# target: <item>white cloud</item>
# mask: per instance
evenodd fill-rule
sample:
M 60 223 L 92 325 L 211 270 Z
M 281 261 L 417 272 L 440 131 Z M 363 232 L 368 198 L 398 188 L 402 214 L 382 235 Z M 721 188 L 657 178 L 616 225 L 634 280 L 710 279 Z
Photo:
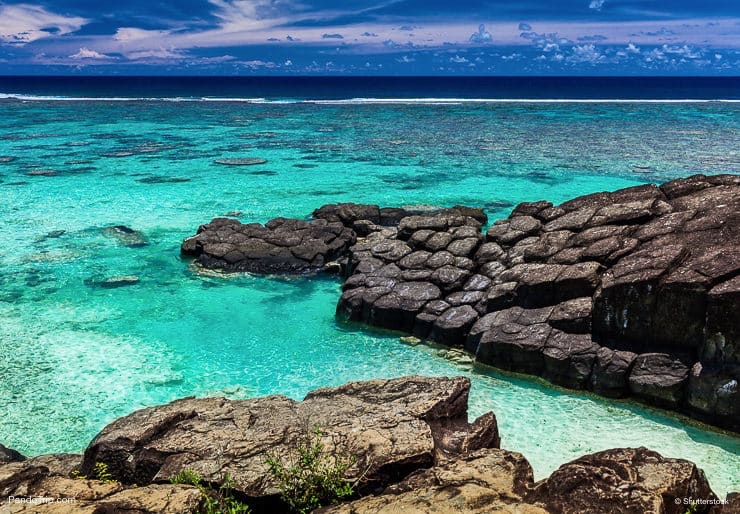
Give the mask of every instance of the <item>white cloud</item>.
M 597 10 L 601 10 L 605 2 L 605 0 L 592 0 L 589 5 L 589 8 L 592 9 Z
M 21 45 L 40 39 L 68 34 L 78 30 L 90 20 L 81 17 L 67 16 L 53 13 L 40 6 L 28 4 L 18 4 L 16 5 L 0 5 L 0 42 Z
M 460 64 L 469 62 L 467 58 L 463 57 L 464 56 L 455 55 L 449 59 L 451 63 L 456 63 Z
M 640 53 L 640 48 L 635 45 L 636 44 L 630 42 L 625 50 L 629 53 L 636 54 Z
M 473 33 L 468 40 L 473 43 L 489 43 L 493 42 L 493 38 L 490 32 L 487 31 L 484 24 L 480 24 L 477 32 Z
M 126 57 L 131 60 L 179 60 L 184 58 L 187 56 L 181 51 L 174 48 L 159 48 L 157 49 L 151 49 L 135 51 L 127 53 Z
M 603 60 L 604 56 L 597 49 L 592 43 L 587 45 L 578 45 L 573 47 L 571 55 L 566 59 L 570 62 L 575 63 L 597 63 Z
M 113 39 L 123 43 L 127 43 L 149 39 L 156 39 L 163 38 L 171 34 L 171 31 L 163 30 L 151 30 L 129 27 L 123 27 L 117 29 L 116 33 L 114 34 Z
M 106 59 L 115 59 L 115 57 L 100 53 L 94 50 L 92 50 L 86 47 L 81 47 L 78 52 L 69 56 L 69 58 L 81 60 L 82 59 L 91 59 L 95 60 Z

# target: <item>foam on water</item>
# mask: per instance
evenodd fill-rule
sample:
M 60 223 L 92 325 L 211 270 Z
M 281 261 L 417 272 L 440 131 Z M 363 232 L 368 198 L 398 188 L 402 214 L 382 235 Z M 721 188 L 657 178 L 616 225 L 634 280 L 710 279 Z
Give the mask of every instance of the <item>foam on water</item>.
M 492 218 L 505 216 L 516 202 L 546 198 L 557 203 L 581 194 L 673 178 L 695 172 L 740 172 L 737 149 L 740 112 L 735 104 L 510 104 L 410 105 L 361 103 L 357 105 L 131 101 L 29 102 L 0 102 L 0 156 L 16 157 L 0 162 L 1 228 L 4 243 L 0 257 L 0 442 L 30 454 L 54 451 L 79 451 L 106 423 L 137 408 L 189 395 L 223 394 L 238 398 L 277 393 L 299 399 L 311 389 L 356 380 L 412 374 L 444 375 L 465 374 L 472 378 L 471 413 L 497 412 L 505 447 L 522 452 L 532 463 L 538 478 L 583 453 L 618 446 L 648 446 L 666 455 L 691 459 L 705 469 L 717 493 L 739 490 L 740 440 L 625 402 L 614 402 L 552 388 L 538 381 L 461 368 L 436 355 L 436 348 L 403 346 L 395 335 L 338 323 L 333 315 L 341 284 L 332 278 L 223 277 L 196 273 L 179 255 L 179 242 L 213 217 L 238 210 L 241 221 L 263 221 L 279 215 L 304 217 L 321 204 L 348 201 L 396 204 L 483 205 Z M 131 248 L 102 229 L 122 224 L 141 232 L 148 245 Z M 104 279 L 123 275 L 138 275 L 140 283 L 110 290 L 95 285 Z M 267 164 L 241 167 L 220 166 L 213 161 L 223 158 L 264 158 Z M 28 175 L 32 170 L 55 170 L 53 175 Z

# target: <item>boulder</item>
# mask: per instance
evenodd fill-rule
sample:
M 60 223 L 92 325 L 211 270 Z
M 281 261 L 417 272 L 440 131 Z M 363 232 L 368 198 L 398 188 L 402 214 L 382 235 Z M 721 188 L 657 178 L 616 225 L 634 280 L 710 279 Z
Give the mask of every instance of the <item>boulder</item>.
M 479 316 L 475 309 L 469 305 L 460 305 L 448 309 L 435 320 L 431 329 L 430 339 L 440 343 L 452 346 L 457 345 L 463 346 L 469 331 Z
M 424 514 L 431 513 L 450 514 L 454 513 L 485 514 L 493 512 L 514 512 L 522 514 L 547 514 L 546 510 L 527 503 L 522 499 L 533 482 L 532 470 L 526 459 L 517 453 L 494 449 L 484 449 L 453 461 L 447 461 L 429 469 L 416 471 L 401 482 L 388 487 L 379 495 L 365 497 L 346 504 L 320 509 L 316 514 L 372 514 L 401 512 L 411 514 Z
M 113 476 L 125 484 L 165 482 L 184 469 L 194 470 L 208 482 L 220 484 L 227 472 L 233 481 L 234 491 L 246 497 L 265 500 L 278 492 L 277 484 L 270 473 L 266 460 L 268 454 L 286 458 L 294 451 L 298 441 L 316 426 L 320 429 L 322 442 L 329 453 L 351 455 L 357 458 L 350 471 L 350 477 L 364 475 L 362 491 L 384 487 L 401 479 L 412 471 L 432 466 L 440 455 L 453 455 L 481 448 L 498 446 L 498 433 L 494 415 L 485 415 L 471 425 L 467 421 L 467 402 L 470 383 L 467 378 L 436 378 L 407 377 L 399 379 L 368 381 L 312 391 L 301 403 L 277 395 L 233 402 L 222 398 L 184 399 L 162 406 L 143 409 L 111 423 L 92 441 L 85 452 L 82 470 L 87 474 L 97 461 L 106 463 Z
M 527 501 L 544 507 L 547 511 L 568 514 L 579 514 L 584 512 L 607 513 L 684 514 L 689 507 L 683 501 L 688 498 L 708 500 L 717 500 L 710 487 L 702 470 L 687 460 L 665 458 L 656 452 L 643 448 L 623 448 L 604 451 L 582 457 L 562 466 L 548 477 L 535 485 L 532 492 L 525 497 Z M 697 505 L 693 512 L 709 513 L 712 505 Z
M 629 388 L 632 394 L 639 397 L 649 403 L 666 408 L 677 408 L 684 398 L 684 391 L 689 374 L 689 369 L 683 362 L 665 353 L 647 353 L 636 356 L 628 380 Z
M 615 350 L 605 347 L 600 347 L 596 353 L 596 357 L 590 379 L 590 387 L 594 392 L 603 396 L 618 398 L 628 395 L 628 377 L 630 373 L 632 364 L 637 355 L 631 352 Z
M 721 425 L 740 433 L 740 371 L 740 367 L 717 368 L 709 364 L 698 362 L 692 366 L 687 387 L 687 402 L 689 410 L 698 418 L 716 425 Z
M 569 334 L 553 328 L 542 351 L 544 359 L 544 368 L 542 376 L 549 381 L 555 384 L 575 389 L 584 389 L 588 383 L 599 346 L 593 342 L 589 334 Z
M 13 462 L 21 462 L 26 460 L 26 457 L 19 452 L 13 449 L 3 446 L 5 445 L 0 444 L 0 464 L 8 463 Z

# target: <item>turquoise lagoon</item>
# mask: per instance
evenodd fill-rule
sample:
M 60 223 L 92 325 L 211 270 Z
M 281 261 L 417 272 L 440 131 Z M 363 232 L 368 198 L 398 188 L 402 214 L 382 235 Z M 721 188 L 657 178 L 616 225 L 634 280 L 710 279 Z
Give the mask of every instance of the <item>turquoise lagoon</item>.
M 313 388 L 355 380 L 411 374 L 466 375 L 472 379 L 471 415 L 493 410 L 499 419 L 503 447 L 525 453 L 539 479 L 578 455 L 617 446 L 647 446 L 668 456 L 687 458 L 701 465 L 718 495 L 740 488 L 740 439 L 628 402 L 614 402 L 555 388 L 534 380 L 505 376 L 490 369 L 459 367 L 437 355 L 435 347 L 402 345 L 397 335 L 336 322 L 333 311 L 341 288 L 337 278 L 222 277 L 200 273 L 179 256 L 179 242 L 212 217 L 237 212 L 240 220 L 263 222 L 278 215 L 304 217 L 321 204 L 344 201 L 371 202 L 387 206 L 418 204 L 483 206 L 493 219 L 506 216 L 516 202 L 543 199 L 559 202 L 580 194 L 666 180 L 695 173 L 739 173 L 740 105 L 720 103 L 572 103 L 348 104 L 136 101 L 4 101 L 0 104 L 0 214 L 0 442 L 28 454 L 81 450 L 105 424 L 136 409 L 188 395 L 225 395 L 236 399 L 278 393 L 298 399 Z M 101 229 L 122 224 L 144 233 L 148 246 L 127 248 Z M 228 167 L 212 162 L 221 157 L 260 157 L 269 161 L 262 166 Z M 113 289 L 96 287 L 94 282 L 119 275 L 138 275 L 139 284 Z

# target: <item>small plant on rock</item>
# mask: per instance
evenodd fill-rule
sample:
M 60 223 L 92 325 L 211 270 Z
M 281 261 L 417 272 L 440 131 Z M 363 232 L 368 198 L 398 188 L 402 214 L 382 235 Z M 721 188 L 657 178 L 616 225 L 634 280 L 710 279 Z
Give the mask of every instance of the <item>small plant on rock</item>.
M 321 441 L 322 432 L 316 425 L 313 430 L 308 432 L 298 443 L 294 458 L 287 463 L 273 453 L 268 455 L 267 462 L 271 473 L 278 483 L 281 493 L 281 497 L 295 513 L 306 514 L 322 506 L 338 503 L 354 494 L 354 483 L 346 480 L 346 472 L 355 463 L 355 458 L 344 455 L 329 455 Z
M 191 485 L 198 488 L 203 498 L 203 505 L 198 514 L 249 514 L 250 510 L 248 506 L 233 497 L 233 481 L 228 474 L 224 475 L 222 483 L 217 489 L 213 489 L 207 486 L 197 472 L 186 468 L 171 479 L 171 483 L 176 484 Z
M 93 468 L 91 477 L 82 474 L 79 469 L 74 469 L 70 474 L 71 477 L 75 479 L 85 480 L 89 479 L 93 480 L 97 480 L 107 484 L 118 482 L 109 471 L 107 464 L 102 462 L 96 462 Z

